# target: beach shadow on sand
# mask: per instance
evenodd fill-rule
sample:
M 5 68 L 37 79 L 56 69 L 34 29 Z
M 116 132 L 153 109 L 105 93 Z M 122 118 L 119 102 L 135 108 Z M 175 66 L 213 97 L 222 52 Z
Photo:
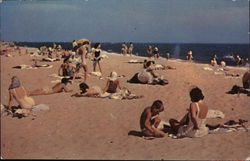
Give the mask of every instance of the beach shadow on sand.
M 142 136 L 146 137 L 145 136 L 141 131 L 132 130 L 128 132 L 128 136 L 129 135 L 140 137 L 144 137 Z M 164 125 L 164 129 L 162 131 L 167 134 L 174 134 L 174 133 L 171 128 L 170 126 L 166 125 Z

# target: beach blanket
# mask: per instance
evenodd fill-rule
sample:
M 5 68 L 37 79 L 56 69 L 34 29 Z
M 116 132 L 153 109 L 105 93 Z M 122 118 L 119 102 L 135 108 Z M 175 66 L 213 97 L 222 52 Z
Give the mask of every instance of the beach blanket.
M 213 69 L 209 67 L 203 67 L 204 70 L 209 71 L 213 71 Z
M 246 127 L 246 124 L 245 123 L 249 121 L 247 120 L 238 119 L 240 120 L 238 122 L 233 120 L 230 120 L 223 124 L 224 125 L 219 125 L 218 127 L 214 129 L 210 129 L 209 132 L 209 134 L 215 134 L 228 132 L 243 131 L 249 132 L 250 128 L 250 126 Z
M 48 110 L 49 110 L 49 106 L 48 106 L 44 104 L 41 104 L 33 106 L 31 110 L 27 109 L 22 109 L 20 108 L 15 110 L 15 113 L 14 111 L 13 116 L 17 116 L 19 118 L 26 117 L 30 115 L 35 116 L 35 113 L 33 113 L 38 111 L 45 110 L 43 111 Z
M 130 59 L 128 63 L 144 63 L 139 61 L 140 60 L 135 59 L 131 59 L 131 61 Z
M 124 88 L 124 89 L 118 91 L 118 92 L 110 94 L 112 93 L 109 93 L 105 92 L 104 95 L 103 93 L 101 97 L 103 98 L 107 97 L 105 98 L 116 99 L 120 99 L 118 100 L 127 99 L 129 100 L 134 99 L 138 99 L 144 97 L 141 95 L 142 96 L 138 96 L 134 94 L 133 94 L 127 89 Z
M 207 114 L 207 118 L 225 118 L 225 114 L 221 111 L 217 110 L 209 109 Z
M 102 73 L 100 72 L 90 72 L 89 74 L 93 76 L 101 77 L 102 75 Z
M 23 65 L 20 65 L 12 67 L 12 68 L 21 69 L 31 69 L 46 68 L 51 68 L 54 66 L 52 65 L 47 64 L 41 65 L 36 65 L 36 66 L 21 64 Z
M 51 62 L 60 61 L 60 59 L 56 58 L 58 59 L 52 58 L 43 58 L 41 61 Z

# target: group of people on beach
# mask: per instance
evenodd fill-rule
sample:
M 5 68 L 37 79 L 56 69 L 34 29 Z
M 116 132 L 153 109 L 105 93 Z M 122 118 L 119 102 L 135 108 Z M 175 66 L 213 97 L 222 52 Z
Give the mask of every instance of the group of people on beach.
M 15 76 L 11 77 L 11 82 L 9 88 L 9 100 L 7 108 L 9 113 L 13 113 L 12 105 L 14 99 L 18 103 L 21 109 L 30 110 L 33 108 L 36 103 L 31 96 L 46 95 L 63 92 L 73 92 L 73 90 L 68 89 L 67 85 L 70 83 L 74 83 L 74 79 L 81 77 L 80 68 L 84 71 L 82 80 L 79 84 L 79 91 L 71 95 L 73 97 L 94 97 L 103 98 L 126 99 L 136 99 L 144 97 L 143 95 L 138 96 L 130 92 L 126 87 L 122 87 L 118 78 L 121 77 L 113 70 L 107 78 L 106 86 L 103 89 L 97 85 L 90 86 L 85 82 L 87 81 L 88 69 L 86 61 L 89 57 L 93 62 L 93 70 L 95 73 L 97 64 L 101 73 L 102 73 L 100 62 L 102 58 L 100 53 L 102 52 L 100 43 L 96 43 L 92 49 L 90 49 L 91 43 L 88 39 L 81 39 L 80 40 L 71 42 L 73 50 L 72 54 L 62 56 L 64 59 L 58 71 L 58 75 L 62 77 L 61 81 L 52 87 L 45 87 L 29 91 L 26 90 L 21 84 L 20 80 Z M 180 121 L 173 119 L 169 119 L 169 124 L 173 134 L 180 138 L 181 137 L 200 137 L 208 134 L 208 127 L 206 127 L 206 119 L 208 111 L 208 108 L 204 102 L 204 96 L 201 89 L 195 86 L 190 92 L 191 102 L 186 114 Z M 160 100 L 155 100 L 151 106 L 145 108 L 140 117 L 140 123 L 141 131 L 144 136 L 161 137 L 165 136 L 165 131 L 164 123 L 158 115 L 164 110 L 164 103 Z M 143 64 L 143 70 L 135 74 L 128 82 L 131 83 L 154 84 L 164 85 L 168 84 L 168 81 L 158 74 L 155 71 L 154 61 L 149 60 L 145 60 Z M 250 74 L 248 70 L 243 78 L 243 85 L 246 89 L 250 88 Z M 191 52 L 188 59 L 192 59 L 192 50 Z
M 172 132 L 175 135 L 179 138 L 184 137 L 201 137 L 207 134 L 208 134 L 208 129 L 206 126 L 206 117 L 208 112 L 208 108 L 206 105 L 203 100 L 204 96 L 201 89 L 197 87 L 196 87 L 191 90 L 189 94 L 190 94 L 191 102 L 189 108 L 183 118 L 179 121 L 175 119 L 170 119 L 169 121 Z M 159 113 L 164 111 L 164 106 L 162 101 L 160 100 L 155 100 L 151 106 L 145 108 L 141 115 L 140 120 L 140 124 L 141 130 L 144 136 L 153 137 L 164 137 L 165 135 L 164 128 L 164 123 L 159 116 Z
M 134 47 L 133 43 L 131 42 L 128 44 L 126 44 L 125 42 L 121 44 L 121 54 L 124 55 L 128 55 L 132 56 L 133 55 L 133 51 Z

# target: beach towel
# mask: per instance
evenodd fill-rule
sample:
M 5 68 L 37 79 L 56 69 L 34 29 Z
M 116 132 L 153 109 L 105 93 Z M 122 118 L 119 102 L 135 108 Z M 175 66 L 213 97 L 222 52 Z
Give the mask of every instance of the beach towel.
M 101 97 L 103 98 L 107 97 L 105 98 L 115 99 L 120 99 L 118 100 L 126 99 L 130 99 L 128 100 L 134 99 L 138 99 L 144 97 L 142 96 L 138 96 L 134 94 L 131 93 L 128 89 L 124 88 L 125 89 L 120 90 L 115 93 L 111 93 L 105 92 L 104 95 L 103 93 Z
M 213 69 L 209 67 L 203 67 L 204 70 L 209 71 L 213 71 Z
M 102 73 L 100 72 L 90 72 L 89 74 L 93 76 L 96 76 L 101 77 L 102 75 Z
M 222 111 L 209 109 L 207 114 L 207 118 L 224 118 L 225 116 L 225 115 Z
M 139 61 L 140 60 L 135 59 L 131 59 L 131 61 L 130 59 L 128 63 L 144 63 Z
M 52 58 L 43 58 L 42 61 L 51 62 L 60 61 L 60 59 L 56 58 L 58 59 Z
M 239 122 L 232 120 L 230 120 L 223 124 L 224 125 L 219 125 L 217 128 L 209 130 L 209 134 L 215 134 L 228 132 L 243 131 L 249 132 L 250 128 L 250 126 L 246 127 L 245 124 L 245 123 L 249 121 L 247 120 L 245 120 L 239 119 Z
M 38 104 L 40 105 L 36 105 L 32 107 L 31 111 L 33 112 L 40 111 L 45 110 L 43 111 L 49 110 L 49 106 L 48 106 L 44 104 Z

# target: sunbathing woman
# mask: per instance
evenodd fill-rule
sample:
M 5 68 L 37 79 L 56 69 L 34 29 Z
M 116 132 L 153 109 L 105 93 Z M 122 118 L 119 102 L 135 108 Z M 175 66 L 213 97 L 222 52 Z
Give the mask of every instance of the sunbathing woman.
M 150 84 L 155 85 L 157 84 L 164 85 L 168 84 L 168 81 L 167 80 L 162 78 L 162 76 L 158 75 L 160 74 L 154 72 L 155 68 L 155 67 L 152 66 L 153 61 L 147 61 L 146 64 L 146 69 L 144 69 L 144 70 L 140 72 L 135 74 L 130 80 L 127 81 L 131 83 L 135 83 Z
M 72 78 L 74 77 L 75 69 L 70 63 L 69 58 L 70 57 L 66 58 L 65 58 L 62 65 L 60 67 L 58 71 L 58 75 L 61 76 L 68 76 Z M 62 70 L 62 75 L 61 73 Z
M 80 93 L 76 93 L 70 96 L 81 97 L 100 97 L 102 94 L 103 93 L 100 87 L 96 86 L 90 87 L 85 83 L 81 83 L 80 85 L 79 83 L 79 87 L 81 91 Z
M 31 97 L 30 98 L 28 93 L 23 86 L 21 86 L 19 79 L 15 76 L 13 76 L 11 80 L 11 83 L 9 87 L 9 99 L 8 108 L 8 112 L 12 113 L 12 111 L 11 106 L 12 108 L 12 102 L 14 98 L 22 109 L 28 109 L 30 110 L 35 104 L 35 102 Z
M 112 73 L 111 71 L 109 78 L 108 76 L 108 80 L 105 87 L 103 91 L 109 94 L 110 95 L 117 92 L 117 88 L 121 90 L 120 83 L 118 79 L 118 77 L 117 73 L 113 71 Z
M 205 105 L 203 101 L 204 97 L 201 90 L 197 87 L 195 88 L 194 88 L 190 91 L 190 95 L 192 103 L 190 105 L 188 112 L 183 118 L 180 122 L 174 119 L 170 119 L 169 122 L 174 133 L 177 134 L 177 137 L 201 137 L 207 134 L 208 134 L 208 128 L 207 128 L 205 123 L 208 111 L 208 107 Z
M 72 90 L 68 90 L 67 87 L 66 87 L 69 82 L 70 82 L 68 78 L 62 78 L 61 82 L 59 83 L 58 83 L 51 88 L 47 87 L 41 88 L 42 89 L 37 89 L 33 91 L 32 90 L 29 94 L 30 96 L 45 95 L 57 93 L 64 92 L 62 91 L 67 92 L 72 92 Z

